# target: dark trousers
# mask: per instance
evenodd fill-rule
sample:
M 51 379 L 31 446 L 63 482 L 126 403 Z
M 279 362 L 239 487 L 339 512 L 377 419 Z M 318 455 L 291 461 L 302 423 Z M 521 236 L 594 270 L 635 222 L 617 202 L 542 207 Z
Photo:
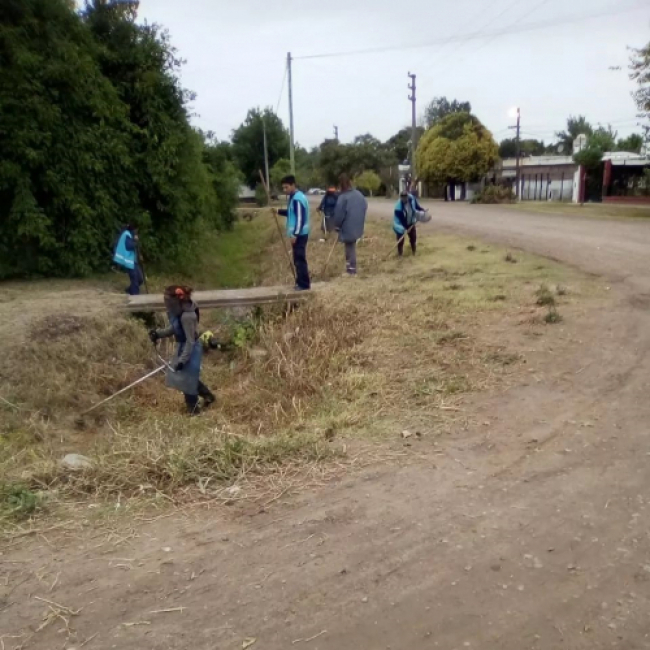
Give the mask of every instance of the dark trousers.
M 412 227 L 408 233 L 408 237 L 413 254 L 416 254 L 417 234 L 416 227 Z M 396 235 L 398 242 L 398 256 L 403 256 L 404 241 L 406 234 L 400 235 L 396 233 Z
M 308 235 L 302 235 L 297 237 L 296 236 L 296 241 L 293 245 L 293 259 L 296 272 L 296 285 L 302 289 L 310 289 L 310 279 L 306 255 L 306 251 L 308 240 Z
M 133 269 L 129 269 L 128 273 L 130 284 L 126 291 L 130 295 L 139 295 L 141 286 L 144 279 L 140 268 L 137 264 Z
M 346 271 L 349 275 L 356 275 L 357 271 L 356 242 L 346 242 L 345 245 Z
M 195 409 L 198 403 L 199 397 L 207 397 L 211 395 L 211 392 L 207 386 L 203 382 L 199 381 L 198 386 L 198 394 L 194 395 L 184 394 L 185 400 L 187 406 L 190 411 Z

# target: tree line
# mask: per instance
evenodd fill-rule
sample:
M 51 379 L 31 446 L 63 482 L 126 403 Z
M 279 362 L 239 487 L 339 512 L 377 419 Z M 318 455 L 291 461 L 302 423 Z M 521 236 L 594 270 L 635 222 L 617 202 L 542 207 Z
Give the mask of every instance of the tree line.
M 155 25 L 136 24 L 135 3 L 112 3 L 105 0 L 91 0 L 78 12 L 71 0 L 3 0 L 0 8 L 0 278 L 23 276 L 78 276 L 108 269 L 112 245 L 122 224 L 137 223 L 148 260 L 172 265 L 186 260 L 203 227 L 225 228 L 233 221 L 240 174 L 219 145 L 189 125 L 191 94 L 182 87 L 178 78 L 182 63 L 166 32 Z

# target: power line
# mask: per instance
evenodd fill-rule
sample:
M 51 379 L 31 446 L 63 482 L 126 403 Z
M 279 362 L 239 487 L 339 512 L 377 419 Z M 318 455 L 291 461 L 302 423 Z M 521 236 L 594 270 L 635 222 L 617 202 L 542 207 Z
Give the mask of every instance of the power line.
M 288 70 L 288 66 L 285 65 L 285 69 L 283 78 L 279 95 L 278 101 L 276 107 L 275 113 L 278 114 L 279 108 L 283 97 L 284 87 L 286 82 Z
M 479 35 L 484 30 L 495 22 L 506 13 L 522 2 L 524 0 L 515 0 L 498 14 L 484 24 L 477 30 L 469 33 L 472 35 Z M 458 42 L 456 47 L 446 54 L 449 56 L 459 49 L 462 45 L 462 42 Z M 428 62 L 428 66 L 434 64 L 441 58 L 441 52 L 438 52 L 437 58 L 432 61 Z M 425 56 L 416 63 L 416 67 L 424 62 Z M 462 32 L 457 32 L 453 37 L 463 37 Z
M 407 44 L 334 52 L 300 56 L 294 57 L 295 60 L 304 60 L 373 54 L 414 49 L 418 49 L 453 43 L 462 43 L 474 40 L 480 40 L 487 37 L 497 37 L 503 35 L 533 31 L 550 27 L 554 27 L 629 12 L 637 11 L 642 9 L 647 10 L 649 6 L 647 2 L 623 8 L 618 7 L 598 13 L 590 13 L 576 14 L 562 18 L 557 18 L 524 24 L 515 30 L 512 26 L 481 34 L 472 33 L 440 39 L 419 44 Z
M 490 38 L 482 44 L 481 44 L 473 50 L 468 53 L 470 54 L 474 53 L 482 49 L 491 43 L 498 38 L 501 34 L 497 34 Z M 529 14 L 534 13 L 550 2 L 550 0 L 542 0 L 536 7 L 529 12 Z M 522 15 L 508 26 L 509 29 L 520 23 L 524 16 Z

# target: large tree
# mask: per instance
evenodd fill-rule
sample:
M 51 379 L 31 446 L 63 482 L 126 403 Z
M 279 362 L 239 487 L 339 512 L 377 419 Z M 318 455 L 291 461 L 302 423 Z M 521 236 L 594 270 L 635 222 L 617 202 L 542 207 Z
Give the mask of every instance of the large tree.
M 616 145 L 616 150 L 621 151 L 628 152 L 632 152 L 638 154 L 640 153 L 643 147 L 644 143 L 644 139 L 642 135 L 638 134 L 632 134 L 625 138 L 619 139 Z
M 540 156 L 546 154 L 546 147 L 543 141 L 539 141 L 534 139 L 526 139 L 520 141 L 520 154 L 523 156 Z M 516 157 L 517 146 L 516 145 L 516 140 L 514 138 L 503 140 L 499 146 L 499 157 L 503 159 Z
M 571 155 L 573 151 L 573 144 L 576 138 L 580 135 L 590 136 L 594 131 L 592 125 L 587 121 L 586 116 L 570 116 L 567 120 L 567 125 L 566 130 L 556 133 L 558 144 L 563 150 L 564 155 Z
M 425 123 L 427 128 L 433 127 L 450 114 L 457 113 L 471 113 L 472 108 L 470 101 L 461 101 L 454 99 L 448 101 L 447 97 L 441 96 L 433 99 L 425 108 Z
M 411 127 L 405 127 L 398 132 L 388 140 L 386 142 L 384 146 L 388 151 L 392 152 L 396 160 L 401 164 L 405 162 L 409 159 L 412 136 L 412 131 Z M 416 137 L 419 142 L 425 131 L 424 127 L 418 126 L 416 129 Z
M 289 135 L 281 120 L 271 108 L 256 108 L 248 111 L 246 119 L 232 134 L 232 149 L 234 157 L 245 178 L 246 183 L 252 188 L 259 182 L 259 169 L 264 170 L 264 127 L 266 131 L 269 165 L 272 168 L 281 158 L 289 158 Z
M 453 113 L 442 119 L 438 124 L 427 131 L 420 142 L 416 157 L 417 170 L 420 177 L 429 181 L 441 183 L 452 181 L 461 182 L 478 180 L 490 170 L 498 159 L 498 147 L 491 134 L 476 117 L 468 113 Z
M 633 51 L 633 53 L 630 64 L 631 78 L 637 82 L 638 88 L 634 95 L 638 109 L 646 120 L 650 120 L 650 42 L 644 47 Z M 650 138 L 650 123 L 646 122 L 644 128 L 646 140 Z
M 340 173 L 346 173 L 353 177 L 367 170 L 371 170 L 378 174 L 386 167 L 397 163 L 397 158 L 393 152 L 376 138 L 368 133 L 356 137 L 351 144 L 343 144 L 336 140 L 327 140 L 322 143 L 320 149 L 320 168 L 325 180 L 329 183 L 337 183 Z

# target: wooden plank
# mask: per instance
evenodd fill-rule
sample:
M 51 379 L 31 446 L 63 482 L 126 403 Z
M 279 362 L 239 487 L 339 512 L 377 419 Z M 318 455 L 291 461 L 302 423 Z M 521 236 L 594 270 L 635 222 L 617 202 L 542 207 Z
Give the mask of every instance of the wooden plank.
M 229 308 L 243 306 L 251 306 L 269 304 L 278 304 L 304 301 L 310 298 L 314 291 L 322 287 L 324 283 L 313 284 L 311 291 L 297 291 L 290 287 L 283 286 L 267 287 L 256 287 L 241 289 L 199 291 L 193 292 L 193 298 L 200 308 Z M 129 312 L 165 312 L 164 300 L 161 292 L 157 294 L 146 294 L 135 296 L 128 296 L 125 304 L 122 309 Z

